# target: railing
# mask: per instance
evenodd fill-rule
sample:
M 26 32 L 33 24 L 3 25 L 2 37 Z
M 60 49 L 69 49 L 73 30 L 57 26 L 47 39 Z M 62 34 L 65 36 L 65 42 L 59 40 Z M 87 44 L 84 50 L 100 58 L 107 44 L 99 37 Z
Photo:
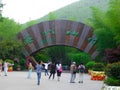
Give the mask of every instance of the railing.
M 104 85 L 102 89 L 103 90 L 120 90 L 120 86 L 112 86 Z

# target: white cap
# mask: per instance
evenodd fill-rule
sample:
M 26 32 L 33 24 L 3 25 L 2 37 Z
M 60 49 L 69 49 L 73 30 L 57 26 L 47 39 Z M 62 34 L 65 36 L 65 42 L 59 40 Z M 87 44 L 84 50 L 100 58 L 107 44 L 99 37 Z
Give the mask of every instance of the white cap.
M 73 62 L 73 64 L 76 64 L 76 62 Z

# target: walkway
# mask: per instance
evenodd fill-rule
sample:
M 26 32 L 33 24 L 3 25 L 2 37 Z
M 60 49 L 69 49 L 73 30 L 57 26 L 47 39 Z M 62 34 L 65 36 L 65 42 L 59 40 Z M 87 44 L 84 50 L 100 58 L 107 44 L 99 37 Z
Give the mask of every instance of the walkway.
M 69 73 L 63 73 L 60 81 L 58 83 L 57 78 L 56 76 L 55 79 L 56 80 L 51 80 L 53 79 L 49 80 L 47 75 L 46 77 L 43 72 L 42 74 L 41 83 L 41 84 L 39 87 L 37 84 L 36 74 L 34 71 L 32 74 L 32 78 L 30 79 L 25 78 L 27 77 L 27 72 L 10 72 L 9 71 L 8 76 L 4 76 L 2 71 L 2 75 L 0 77 L 0 90 L 101 90 L 102 84 L 103 86 L 103 81 L 94 81 L 90 80 L 90 76 L 87 74 L 84 75 L 84 83 L 82 84 L 78 83 L 78 75 L 77 73 L 76 83 L 69 83 L 70 75 Z

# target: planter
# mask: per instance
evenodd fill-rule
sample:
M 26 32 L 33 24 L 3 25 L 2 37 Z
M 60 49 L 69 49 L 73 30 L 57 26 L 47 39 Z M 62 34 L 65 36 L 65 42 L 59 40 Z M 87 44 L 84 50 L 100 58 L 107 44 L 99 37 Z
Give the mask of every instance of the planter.
M 105 78 L 105 72 L 101 71 L 92 71 L 91 74 L 91 80 L 104 80 Z
M 8 67 L 8 72 L 12 72 L 13 71 L 13 67 L 11 66 Z
M 92 71 L 93 70 L 88 70 L 88 74 L 91 75 Z
M 120 86 L 112 86 L 104 85 L 102 89 L 103 90 L 120 90 Z

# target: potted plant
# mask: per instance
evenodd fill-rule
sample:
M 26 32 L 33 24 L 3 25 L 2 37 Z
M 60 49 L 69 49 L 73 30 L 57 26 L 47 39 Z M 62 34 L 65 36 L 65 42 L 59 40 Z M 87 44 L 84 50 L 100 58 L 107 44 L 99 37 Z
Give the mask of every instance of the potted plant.
M 105 78 L 105 72 L 104 71 L 105 67 L 103 63 L 95 63 L 92 69 L 93 70 L 91 74 L 91 80 L 104 80 Z
M 104 85 L 105 83 L 103 90 L 109 90 L 107 89 L 111 90 L 115 89 L 113 90 L 120 90 L 120 62 L 115 62 L 117 63 L 108 64 L 105 70 L 106 76 L 107 76 L 105 80 L 104 81 Z
M 86 65 L 87 70 L 88 68 L 88 74 L 91 75 L 92 69 L 95 63 L 94 61 L 89 61 Z
M 9 63 L 8 66 L 8 72 L 12 72 L 13 70 L 14 61 L 10 59 L 8 59 L 4 60 Z

